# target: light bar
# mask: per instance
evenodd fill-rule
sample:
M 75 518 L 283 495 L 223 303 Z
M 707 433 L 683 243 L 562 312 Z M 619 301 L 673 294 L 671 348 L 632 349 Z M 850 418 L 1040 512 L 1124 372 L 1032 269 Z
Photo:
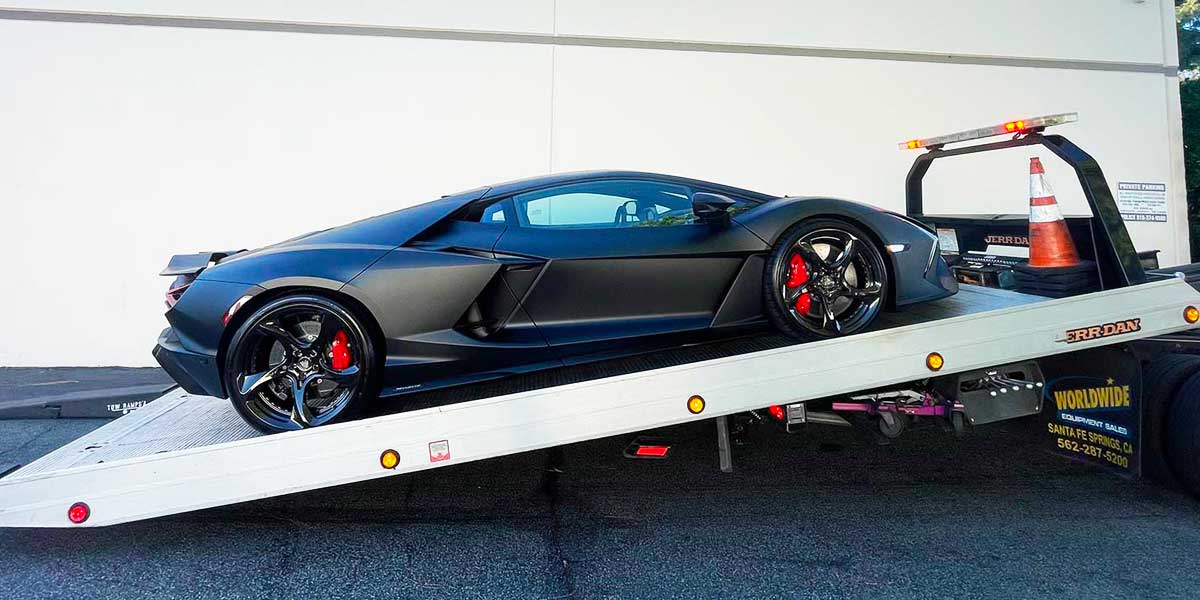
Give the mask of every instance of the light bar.
M 910 140 L 899 144 L 900 149 L 915 149 L 935 147 L 947 144 L 967 141 L 1008 134 L 1019 134 L 1042 129 L 1052 126 L 1075 122 L 1079 119 L 1077 113 L 1064 113 L 1060 114 L 1010 121 L 999 125 L 981 128 L 930 138 Z

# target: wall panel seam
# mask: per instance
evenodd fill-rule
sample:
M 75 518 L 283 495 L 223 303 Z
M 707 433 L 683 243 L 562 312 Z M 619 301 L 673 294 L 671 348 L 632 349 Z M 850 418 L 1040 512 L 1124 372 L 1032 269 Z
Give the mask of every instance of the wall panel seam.
M 557 33 L 557 22 L 552 34 L 519 32 L 327 23 L 295 21 L 115 13 L 0 8 L 0 20 L 80 23 L 202 29 L 443 40 L 673 51 L 788 56 L 1017 67 L 1146 73 L 1177 74 L 1178 66 L 1153 63 L 946 53 L 724 42 L 713 42 L 604 36 L 562 35 Z

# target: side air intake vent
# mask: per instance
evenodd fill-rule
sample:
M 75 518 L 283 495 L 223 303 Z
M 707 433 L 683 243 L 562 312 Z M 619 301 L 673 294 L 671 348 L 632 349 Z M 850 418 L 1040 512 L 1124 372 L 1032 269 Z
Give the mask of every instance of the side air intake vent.
M 462 316 L 456 324 L 456 329 L 470 336 L 482 339 L 501 329 L 518 306 L 518 302 L 503 280 L 503 269 L 496 274 Z

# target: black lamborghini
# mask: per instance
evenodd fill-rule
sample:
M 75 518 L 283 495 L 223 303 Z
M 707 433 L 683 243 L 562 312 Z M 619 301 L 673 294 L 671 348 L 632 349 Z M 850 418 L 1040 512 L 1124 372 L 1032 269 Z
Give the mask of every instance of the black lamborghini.
M 169 328 L 163 331 L 153 355 L 187 392 L 228 398 L 247 421 L 263 431 L 293 430 L 351 418 L 370 400 L 742 333 L 768 324 L 803 341 L 862 332 L 882 310 L 945 297 L 958 291 L 931 230 L 907 217 L 862 204 L 824 197 L 779 197 L 692 179 L 637 172 L 585 172 L 550 175 L 477 189 L 251 251 L 211 252 L 173 257 L 163 275 L 176 277 L 167 294 Z

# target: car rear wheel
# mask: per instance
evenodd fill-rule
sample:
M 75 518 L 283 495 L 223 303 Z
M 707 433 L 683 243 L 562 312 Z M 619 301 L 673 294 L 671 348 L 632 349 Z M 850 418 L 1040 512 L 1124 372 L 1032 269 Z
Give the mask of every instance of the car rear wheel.
M 231 339 L 225 359 L 225 383 L 235 410 L 253 426 L 265 432 L 279 432 L 323 425 L 355 416 L 361 412 L 372 383 L 375 355 L 370 336 L 352 312 L 337 302 L 318 296 L 293 294 L 268 302 L 243 322 Z
M 764 276 L 764 304 L 769 319 L 777 328 L 794 337 L 808 340 L 848 335 L 862 331 L 872 323 L 883 307 L 889 284 L 887 271 L 881 251 L 866 233 L 848 222 L 830 219 L 813 219 L 798 223 L 782 236 L 774 248 Z

